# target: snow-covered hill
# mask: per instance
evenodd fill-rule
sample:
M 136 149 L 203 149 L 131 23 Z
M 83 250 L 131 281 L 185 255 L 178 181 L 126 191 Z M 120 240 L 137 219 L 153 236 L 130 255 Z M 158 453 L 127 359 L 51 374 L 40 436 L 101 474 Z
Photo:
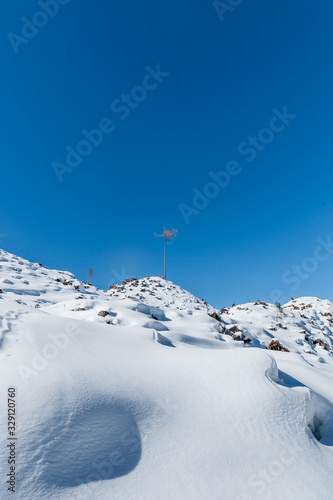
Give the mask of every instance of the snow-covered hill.
M 329 500 L 332 496 L 330 479 L 333 469 L 333 302 L 309 297 L 295 299 L 281 307 L 262 302 L 246 304 L 218 310 L 174 284 L 159 277 L 127 280 L 105 292 L 76 279 L 71 273 L 51 270 L 0 250 L 0 371 L 2 406 L 0 417 L 1 433 L 4 439 L 0 452 L 1 498 L 11 498 L 6 475 L 9 471 L 6 398 L 8 386 L 17 389 L 17 476 L 16 499 L 147 500 L 159 499 L 267 500 Z

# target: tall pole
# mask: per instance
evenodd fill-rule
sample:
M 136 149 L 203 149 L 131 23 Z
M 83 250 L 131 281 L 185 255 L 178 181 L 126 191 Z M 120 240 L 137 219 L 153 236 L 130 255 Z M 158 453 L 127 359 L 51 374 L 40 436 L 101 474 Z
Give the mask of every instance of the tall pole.
M 164 278 L 166 281 L 166 252 L 167 242 L 167 238 L 165 237 L 164 255 Z

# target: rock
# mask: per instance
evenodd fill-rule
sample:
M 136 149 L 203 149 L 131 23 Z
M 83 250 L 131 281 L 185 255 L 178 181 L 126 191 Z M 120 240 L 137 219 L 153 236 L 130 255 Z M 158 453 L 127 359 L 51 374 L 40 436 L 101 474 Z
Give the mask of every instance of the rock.
M 126 284 L 134 282 L 137 282 L 138 281 L 137 278 L 133 277 L 134 278 L 130 278 L 123 280 L 122 284 Z
M 265 308 L 267 308 L 268 304 L 262 301 L 259 301 L 259 304 L 263 306 Z
M 83 308 L 78 308 L 78 311 L 84 311 L 87 309 Z
M 240 332 L 242 333 L 236 333 L 232 335 L 232 338 L 237 341 L 244 341 L 245 339 L 244 333 Z
M 208 313 L 209 316 L 218 321 L 221 322 L 221 319 L 219 315 L 214 311 L 213 313 Z
M 226 330 L 228 331 L 226 333 L 230 335 L 231 334 L 238 332 L 242 332 L 243 331 L 236 326 L 238 325 L 234 325 L 234 326 Z
M 103 311 L 103 310 L 99 312 L 98 315 L 99 316 L 104 317 L 110 314 L 109 313 L 108 311 Z
M 283 347 L 277 339 L 273 339 L 266 348 L 266 349 L 271 350 L 281 351 L 286 352 L 290 352 L 289 350 Z

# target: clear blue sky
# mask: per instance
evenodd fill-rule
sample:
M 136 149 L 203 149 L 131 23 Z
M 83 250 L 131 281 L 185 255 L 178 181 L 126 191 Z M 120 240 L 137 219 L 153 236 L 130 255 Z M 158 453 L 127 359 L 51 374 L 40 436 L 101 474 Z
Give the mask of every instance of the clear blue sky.
M 122 276 L 143 276 L 163 273 L 163 242 L 153 235 L 164 227 L 179 229 L 177 239 L 168 249 L 168 278 L 218 307 L 248 300 L 270 300 L 273 289 L 281 289 L 284 297 L 310 295 L 333 299 L 333 254 L 321 251 L 321 261 L 313 257 L 319 236 L 325 240 L 333 233 L 332 164 L 333 4 L 328 0 L 315 2 L 307 0 L 245 0 L 223 14 L 211 1 L 189 0 L 176 1 L 130 0 L 97 1 L 67 0 L 41 8 L 37 1 L 19 0 L 1 3 L 1 158 L 0 247 L 46 266 L 73 271 L 82 280 L 91 266 L 95 271 L 95 285 L 105 288 Z M 57 178 L 52 163 L 66 164 L 66 145 L 74 149 L 86 138 L 81 130 L 90 131 L 102 125 L 108 131 L 99 145 L 80 144 L 83 154 L 79 165 Z M 229 184 L 217 192 L 209 173 L 230 170 L 232 160 L 234 168 Z M 217 194 L 199 208 L 193 190 Z M 288 114 L 297 115 L 286 124 L 272 118 L 286 106 Z M 294 264 L 301 267 L 301 277 L 295 278 Z M 184 218 L 181 212 L 186 204 L 189 215 Z M 100 133 L 93 138 L 99 143 Z

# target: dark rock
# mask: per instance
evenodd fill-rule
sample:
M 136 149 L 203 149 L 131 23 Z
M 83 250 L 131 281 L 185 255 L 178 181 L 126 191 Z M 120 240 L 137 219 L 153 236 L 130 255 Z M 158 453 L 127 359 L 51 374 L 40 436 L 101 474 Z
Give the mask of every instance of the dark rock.
M 245 340 L 245 336 L 244 333 L 236 333 L 232 335 L 232 338 L 237 341 L 243 341 Z
M 234 325 L 234 326 L 228 329 L 227 330 L 227 331 L 229 335 L 233 333 L 240 332 L 241 332 L 243 331 L 236 326 L 238 325 Z
M 259 301 L 260 306 L 261 304 L 266 310 L 268 306 L 268 304 L 262 301 Z
M 110 314 L 109 313 L 108 311 L 100 311 L 98 314 L 98 316 L 104 317 Z
M 214 311 L 213 313 L 208 313 L 209 316 L 218 321 L 221 322 L 221 319 L 219 315 Z
M 271 350 L 281 351 L 285 352 L 289 352 L 289 350 L 283 347 L 277 339 L 273 339 L 270 343 L 266 348 L 266 349 Z

